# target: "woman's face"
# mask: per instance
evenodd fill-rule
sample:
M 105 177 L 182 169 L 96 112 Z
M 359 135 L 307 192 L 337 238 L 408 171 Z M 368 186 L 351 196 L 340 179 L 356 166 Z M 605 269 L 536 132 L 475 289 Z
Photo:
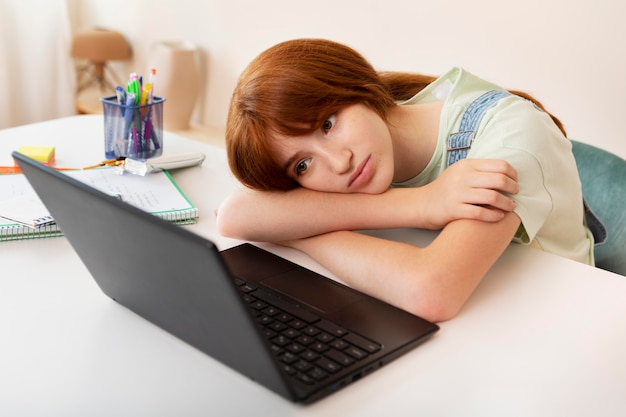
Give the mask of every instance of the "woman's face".
M 394 170 L 393 150 L 390 132 L 386 123 L 378 114 L 362 103 L 346 107 L 328 118 L 320 129 L 309 134 L 295 137 L 276 136 L 273 145 L 273 149 L 288 175 L 305 188 L 325 192 L 379 194 L 388 189 L 392 181 Z

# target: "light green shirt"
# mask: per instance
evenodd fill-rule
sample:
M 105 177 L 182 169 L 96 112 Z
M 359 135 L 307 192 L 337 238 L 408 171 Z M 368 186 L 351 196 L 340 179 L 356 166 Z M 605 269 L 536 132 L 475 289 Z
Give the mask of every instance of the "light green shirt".
M 520 192 L 513 197 L 517 203 L 515 213 L 521 218 L 521 225 L 513 241 L 527 244 L 545 251 L 593 265 L 593 236 L 583 223 L 582 189 L 570 143 L 546 113 L 536 108 L 533 103 L 520 97 L 513 95 L 502 99 L 492 108 L 486 112 L 476 132 L 474 141 L 467 158 L 505 159 L 517 170 Z M 427 167 L 417 176 L 401 183 L 393 183 L 393 187 L 418 187 L 431 182 L 439 176 L 447 166 L 447 141 L 449 134 L 456 132 L 465 109 L 474 99 L 489 90 L 503 90 L 503 88 L 483 80 L 460 68 L 453 68 L 412 98 L 399 104 L 403 105 L 445 100 L 441 114 L 437 147 Z

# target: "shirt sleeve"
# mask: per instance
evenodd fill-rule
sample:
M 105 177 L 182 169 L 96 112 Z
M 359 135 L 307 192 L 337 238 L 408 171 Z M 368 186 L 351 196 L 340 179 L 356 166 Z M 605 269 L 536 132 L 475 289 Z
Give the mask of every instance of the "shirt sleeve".
M 518 171 L 519 193 L 513 197 L 517 204 L 515 212 L 521 219 L 521 226 L 514 240 L 527 244 L 533 240 L 553 211 L 554 207 L 554 191 L 562 186 L 558 182 L 558 176 L 572 174 L 577 178 L 577 172 L 571 173 L 570 163 L 558 162 L 571 153 L 571 145 L 554 123 L 548 114 L 539 109 L 531 102 L 516 96 L 512 96 L 503 99 L 486 114 L 477 132 L 468 157 L 473 158 L 505 159 Z

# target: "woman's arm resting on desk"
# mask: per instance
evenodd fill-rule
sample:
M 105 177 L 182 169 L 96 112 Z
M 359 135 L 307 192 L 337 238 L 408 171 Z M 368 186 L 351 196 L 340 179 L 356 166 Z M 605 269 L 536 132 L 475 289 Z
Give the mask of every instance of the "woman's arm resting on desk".
M 424 248 L 347 231 L 330 233 L 305 239 L 282 243 L 306 253 L 354 288 L 431 321 L 445 321 L 455 316 L 487 272 L 509 244 L 520 223 L 516 214 L 509 212 L 501 222 L 490 223 L 470 220 L 459 220 L 448 224 L 431 244 Z
M 284 192 L 262 192 L 242 188 L 234 193 L 223 203 L 218 212 L 217 227 L 221 235 L 254 241 L 279 241 L 303 238 L 340 230 L 380 229 L 406 227 L 440 229 L 451 221 L 463 218 L 491 222 L 502 220 L 505 213 L 512 211 L 515 207 L 514 201 L 503 193 L 514 194 L 518 192 L 517 174 L 513 168 L 502 160 L 462 160 L 445 171 L 437 180 L 423 187 L 390 189 L 381 194 L 347 194 L 318 192 L 300 188 Z

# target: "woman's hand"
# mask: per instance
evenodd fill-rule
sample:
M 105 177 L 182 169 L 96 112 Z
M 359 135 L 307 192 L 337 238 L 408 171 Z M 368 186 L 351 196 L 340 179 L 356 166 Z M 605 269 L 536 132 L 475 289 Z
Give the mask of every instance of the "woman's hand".
M 505 161 L 492 159 L 464 159 L 454 164 L 444 171 L 436 180 L 422 188 L 419 197 L 419 206 L 423 211 L 415 214 L 424 228 L 439 229 L 452 221 L 460 219 L 466 219 L 492 222 L 501 220 L 505 214 L 514 210 L 516 206 L 515 202 L 509 195 L 519 193 L 516 170 Z

